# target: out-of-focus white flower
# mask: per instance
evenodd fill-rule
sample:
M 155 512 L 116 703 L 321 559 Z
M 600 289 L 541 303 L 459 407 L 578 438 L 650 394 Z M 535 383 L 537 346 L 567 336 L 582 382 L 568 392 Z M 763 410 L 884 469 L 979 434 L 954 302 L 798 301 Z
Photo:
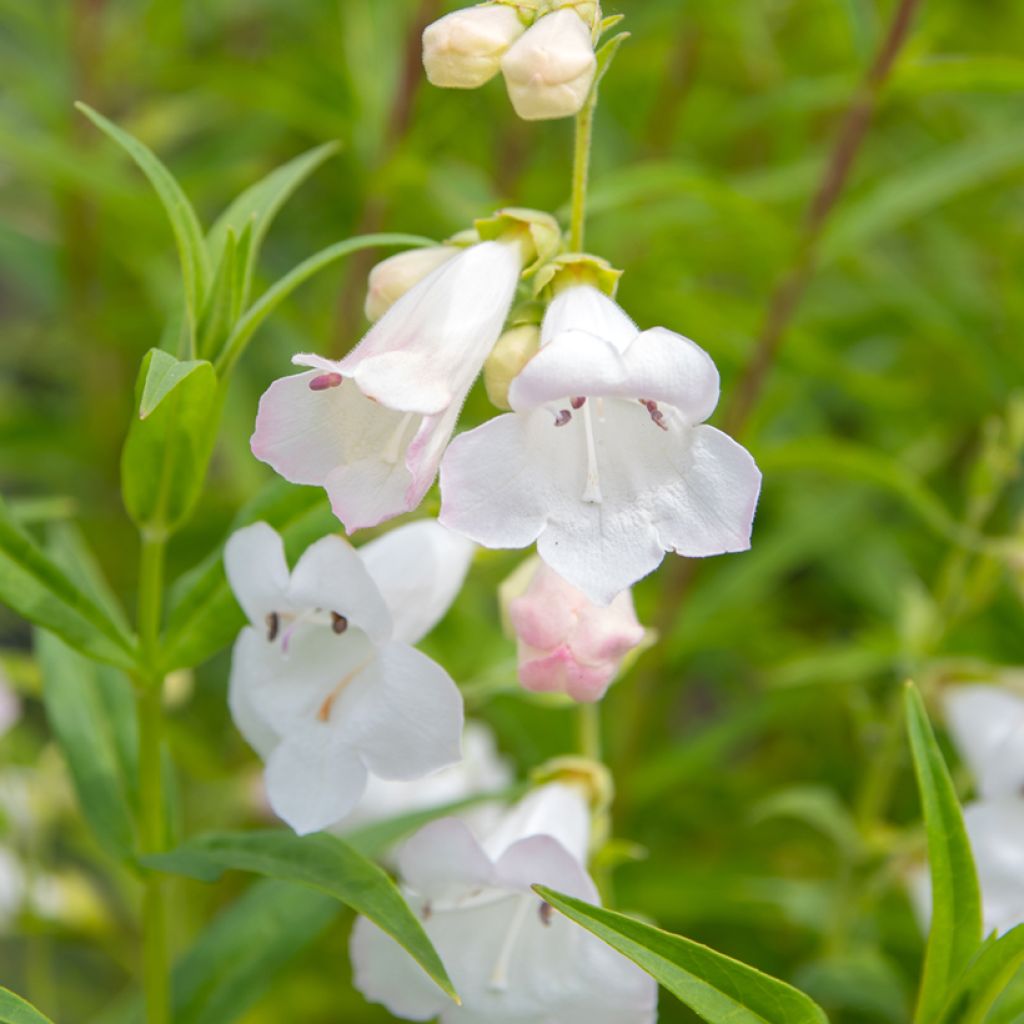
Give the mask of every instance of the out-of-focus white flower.
M 408 250 L 392 256 L 376 264 L 369 274 L 367 296 L 365 302 L 365 316 L 372 322 L 379 320 L 396 301 L 428 275 L 458 254 L 460 250 L 457 246 L 442 245 Z
M 268 799 L 275 812 L 301 835 L 335 825 L 358 804 L 370 775 L 391 780 L 412 780 L 428 775 L 459 760 L 463 700 L 451 679 L 439 665 L 412 647 L 444 613 L 462 583 L 473 548 L 430 520 L 402 527 L 358 552 L 336 535 L 325 537 L 308 548 L 290 574 L 280 536 L 263 522 L 246 527 L 232 535 L 224 553 L 228 579 L 250 623 L 240 634 L 233 652 L 229 696 L 233 719 L 250 744 L 265 760 Z
M 17 723 L 21 716 L 21 701 L 0 668 L 0 737 L 7 732 Z
M 311 370 L 274 381 L 261 400 L 251 446 L 254 454 L 291 482 L 325 487 L 336 515 L 350 531 L 375 525 L 416 507 L 432 484 L 465 398 L 504 325 L 520 274 L 524 252 L 519 242 L 486 241 L 467 248 L 424 277 L 389 308 L 351 353 L 337 363 L 314 355 L 296 355 L 292 361 Z
M 598 895 L 583 865 L 589 836 L 589 810 L 578 788 L 553 783 L 530 794 L 487 835 L 479 839 L 464 822 L 453 818 L 432 822 L 409 840 L 399 852 L 399 872 L 409 901 L 446 966 L 463 1005 L 457 1007 L 437 988 L 394 941 L 363 917 L 357 921 L 350 944 L 356 986 L 369 1000 L 382 1003 L 396 1016 L 416 1021 L 439 1017 L 443 1024 L 552 1024 L 647 1024 L 655 1019 L 657 991 L 654 980 L 593 936 L 556 914 L 530 890 L 537 882 L 595 903 Z
M 586 101 L 593 84 L 597 66 L 591 30 L 580 15 L 570 8 L 563 8 L 540 18 L 512 45 L 501 59 L 501 67 L 512 104 L 517 114 L 525 120 L 551 119 L 572 116 L 578 113 Z
M 979 794 L 984 798 L 1021 795 L 1024 784 L 1024 698 L 1001 687 L 989 685 L 957 685 L 946 688 L 943 699 L 947 724 L 956 747 L 974 776 Z
M 450 13 L 429 25 L 423 33 L 423 63 L 429 81 L 436 86 L 448 88 L 472 89 L 483 85 L 498 73 L 503 55 L 524 31 L 525 26 L 514 7 L 506 4 L 484 4 Z
M 703 422 L 718 404 L 719 376 L 710 356 L 689 339 L 660 327 L 641 332 L 618 305 L 590 285 L 575 285 L 560 292 L 551 303 L 542 326 L 541 348 L 512 383 L 508 396 L 513 411 L 459 436 L 448 449 L 441 467 L 442 523 L 489 548 L 519 548 L 536 542 L 539 555 L 553 570 L 596 602 L 605 604 L 658 566 L 667 551 L 695 558 L 747 549 L 762 476 L 749 453 L 728 436 Z

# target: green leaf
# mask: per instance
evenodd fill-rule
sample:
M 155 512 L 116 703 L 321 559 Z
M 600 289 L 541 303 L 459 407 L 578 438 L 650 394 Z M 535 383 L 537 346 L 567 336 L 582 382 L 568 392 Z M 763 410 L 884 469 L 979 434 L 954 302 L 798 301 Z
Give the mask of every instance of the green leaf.
M 122 455 L 122 492 L 126 509 L 134 522 L 142 529 L 155 534 L 169 535 L 187 519 L 200 495 L 215 438 L 220 409 L 220 399 L 217 378 L 211 364 L 204 361 L 180 362 L 160 349 L 151 349 L 143 359 L 137 389 L 139 416 L 132 421 Z
M 935 738 L 920 695 L 914 686 L 908 682 L 904 696 L 908 733 L 927 834 L 932 892 L 932 917 L 914 1024 L 928 1024 L 937 1020 L 957 978 L 978 950 L 982 935 L 981 899 L 973 857 L 953 783 Z
M 52 634 L 41 631 L 36 634 L 35 647 L 43 677 L 43 697 L 50 726 L 65 759 L 82 812 L 100 845 L 116 858 L 127 861 L 134 850 L 134 820 L 129 779 L 134 777 L 131 764 L 125 762 L 126 737 L 131 751 L 136 750 L 133 694 L 128 680 L 114 669 L 96 664 L 74 651 Z
M 534 886 L 535 891 L 554 908 L 633 961 L 709 1024 L 828 1024 L 824 1011 L 800 991 L 757 970 L 697 943 L 625 916 L 558 893 L 543 886 Z
M 201 227 L 194 210 L 174 177 L 149 148 L 87 105 L 80 102 L 74 105 L 101 130 L 122 147 L 146 175 L 161 200 L 174 234 L 183 276 L 185 303 L 192 335 L 203 304 L 211 272 Z
M 448 995 L 457 1000 L 454 990 L 441 961 L 418 921 L 387 874 L 340 839 L 323 833 L 301 837 L 282 831 L 210 834 L 191 840 L 172 852 L 145 858 L 147 866 L 208 881 L 214 880 L 226 869 L 242 870 L 308 886 L 335 898 L 369 919 L 398 942 Z
M 0 1024 L 53 1024 L 48 1018 L 20 997 L 5 988 L 0 988 Z
M 1018 925 L 997 940 L 986 940 L 965 972 L 961 975 L 939 1019 L 942 1024 L 983 1024 L 996 1001 L 1006 991 L 1008 984 L 1024 963 L 1024 925 Z
M 241 269 L 238 264 L 238 253 L 239 241 L 232 228 L 228 233 L 197 329 L 197 354 L 202 359 L 211 359 L 216 356 L 223 342 L 229 334 L 235 318 L 234 312 L 240 285 Z M 243 230 L 251 234 L 251 223 Z
M 58 635 L 71 646 L 95 659 L 129 670 L 136 668 L 135 640 L 122 624 L 72 580 L 15 522 L 4 502 L 0 498 L 0 600 L 25 619 Z
M 218 372 L 224 375 L 234 366 L 254 333 L 285 298 L 299 286 L 320 270 L 349 255 L 368 248 L 397 246 L 412 247 L 434 245 L 435 241 L 420 236 L 390 233 L 357 236 L 329 246 L 305 260 L 273 285 L 259 298 L 238 322 L 215 364 Z
M 219 545 L 205 560 L 175 583 L 170 596 L 170 611 L 162 647 L 166 670 L 199 665 L 233 642 L 246 620 L 228 584 L 222 561 L 223 545 Z M 321 489 L 295 486 L 281 480 L 274 480 L 263 492 L 241 510 L 232 525 L 230 532 L 256 521 L 265 521 L 283 536 L 288 558 L 295 558 L 313 541 L 338 528 L 338 524 Z
M 210 231 L 206 242 L 212 265 L 217 266 L 222 260 L 231 231 L 240 239 L 246 229 L 251 230 L 251 238 L 242 267 L 240 296 L 243 308 L 248 302 L 254 268 L 269 227 L 283 205 L 305 179 L 339 149 L 339 143 L 331 142 L 310 150 L 278 168 L 237 197 L 216 222 Z

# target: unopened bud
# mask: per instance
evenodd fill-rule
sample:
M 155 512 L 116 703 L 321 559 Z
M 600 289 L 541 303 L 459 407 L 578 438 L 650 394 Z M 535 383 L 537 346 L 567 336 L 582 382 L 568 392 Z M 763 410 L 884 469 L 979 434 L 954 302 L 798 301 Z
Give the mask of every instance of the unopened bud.
M 508 392 L 510 384 L 540 347 L 540 327 L 535 324 L 522 324 L 510 328 L 502 334 L 484 365 L 484 381 L 487 394 L 493 405 L 500 409 L 507 410 L 511 408 L 508 402 Z
M 452 12 L 427 27 L 423 34 L 423 63 L 429 81 L 434 85 L 447 88 L 473 89 L 483 85 L 498 73 L 503 55 L 524 31 L 524 25 L 515 9 L 506 5 L 482 5 Z
M 587 99 L 594 81 L 597 65 L 590 28 L 574 10 L 566 8 L 542 17 L 513 44 L 501 60 L 501 67 L 511 101 L 518 115 L 525 120 L 541 120 L 573 116 L 580 111 Z
M 367 319 L 374 323 L 403 295 L 427 276 L 461 251 L 458 247 L 445 245 L 408 250 L 387 258 L 373 267 L 368 278 L 368 290 L 364 308 Z

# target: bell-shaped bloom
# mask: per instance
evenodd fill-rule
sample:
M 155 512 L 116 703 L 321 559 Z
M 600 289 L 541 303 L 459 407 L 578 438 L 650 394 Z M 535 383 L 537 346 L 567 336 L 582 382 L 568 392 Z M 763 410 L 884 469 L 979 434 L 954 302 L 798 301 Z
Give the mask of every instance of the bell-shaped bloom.
M 644 640 L 645 631 L 637 619 L 630 590 L 623 591 L 607 606 L 596 605 L 580 590 L 567 582 L 538 559 L 537 567 L 525 591 L 509 602 L 507 614 L 518 643 L 518 672 L 520 682 L 526 689 L 537 692 L 563 692 L 576 701 L 593 702 L 602 697 L 616 675 L 624 657 Z
M 510 99 L 517 114 L 525 120 L 551 119 L 572 116 L 578 113 L 586 101 L 593 84 L 597 66 L 591 31 L 580 15 L 570 8 L 563 8 L 540 18 L 510 47 L 500 61 Z
M 462 582 L 473 550 L 431 520 L 405 526 L 357 551 L 338 536 L 327 536 L 309 547 L 289 574 L 281 537 L 264 522 L 245 527 L 229 538 L 224 557 L 229 582 L 249 620 L 234 646 L 228 698 L 235 724 L 264 761 L 267 796 L 272 809 L 301 835 L 337 824 L 359 803 L 371 775 L 387 780 L 412 780 L 431 774 L 459 760 L 463 717 L 461 694 L 442 667 L 411 646 L 443 615 Z
M 657 990 L 653 979 L 595 937 L 560 916 L 531 891 L 531 885 L 541 883 L 593 903 L 598 893 L 584 868 L 590 813 L 578 789 L 553 783 L 533 792 L 484 837 L 476 836 L 465 822 L 452 818 L 432 822 L 411 838 L 398 852 L 399 872 L 406 896 L 443 961 L 463 1004 L 453 1004 L 391 938 L 363 917 L 357 921 L 350 944 L 355 984 L 367 999 L 383 1004 L 396 1017 L 423 1022 L 438 1017 L 443 1024 L 647 1024 L 655 1019 Z
M 957 685 L 947 688 L 943 699 L 948 727 L 958 750 L 973 774 L 979 794 L 986 799 L 1007 796 L 1020 796 L 1024 790 L 1024 698 L 1004 688 L 988 685 Z
M 442 522 L 488 548 L 520 548 L 536 542 L 539 554 L 553 570 L 602 605 L 656 568 L 667 551 L 698 558 L 747 549 L 762 476 L 749 453 L 722 432 L 703 423 L 718 402 L 719 376 L 710 356 L 690 340 L 660 327 L 641 332 L 616 304 L 594 288 L 582 284 L 562 291 L 550 305 L 542 329 L 542 346 L 508 389 L 512 411 L 458 437 L 446 454 L 441 468 Z
M 432 272 L 458 254 L 460 250 L 457 246 L 444 245 L 410 249 L 396 254 L 376 264 L 368 275 L 368 289 L 364 309 L 367 319 L 372 322 L 378 321 L 398 299 Z
M 432 484 L 466 396 L 504 324 L 520 274 L 522 251 L 517 243 L 485 242 L 467 248 L 432 272 L 398 299 L 347 357 L 335 362 L 313 355 L 296 355 L 292 361 L 310 370 L 275 381 L 261 398 L 252 445 L 254 454 L 291 482 L 325 487 L 336 515 L 350 531 L 375 525 L 416 507 Z
M 423 63 L 429 81 L 437 87 L 472 89 L 483 85 L 498 73 L 503 55 L 523 32 L 525 27 L 514 7 L 504 4 L 485 4 L 452 12 L 429 25 L 423 33 Z

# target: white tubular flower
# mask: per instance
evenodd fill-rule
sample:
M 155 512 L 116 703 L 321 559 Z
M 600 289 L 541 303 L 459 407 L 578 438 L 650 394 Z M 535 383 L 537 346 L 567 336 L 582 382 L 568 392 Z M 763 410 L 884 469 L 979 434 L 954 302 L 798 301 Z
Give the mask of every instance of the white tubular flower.
M 463 579 L 473 550 L 427 520 L 375 541 L 364 557 L 339 537 L 329 535 L 309 547 L 289 574 L 281 538 L 264 522 L 245 527 L 229 538 L 224 557 L 229 582 L 249 620 L 234 646 L 228 698 L 236 725 L 266 763 L 265 779 L 269 804 L 299 835 L 335 825 L 357 805 L 371 775 L 388 780 L 412 780 L 431 774 L 459 760 L 463 716 L 461 695 L 443 668 L 411 646 L 444 614 Z M 389 607 L 389 601 L 416 600 L 418 608 Z M 397 587 L 395 560 L 408 579 Z M 408 559 L 409 547 L 415 547 L 421 558 Z
M 525 120 L 541 120 L 573 116 L 581 110 L 591 90 L 597 67 L 591 32 L 580 16 L 572 9 L 564 8 L 542 17 L 515 42 L 501 60 L 501 66 L 511 102 L 517 114 Z
M 1020 795 L 1024 784 L 1024 698 L 1000 687 L 988 685 L 960 685 L 947 688 L 944 697 L 947 724 L 957 748 L 973 774 L 980 794 L 985 799 Z
M 379 523 L 415 508 L 431 485 L 466 396 L 503 327 L 520 274 L 523 254 L 518 243 L 485 242 L 469 247 L 440 266 L 402 296 L 372 328 L 352 352 L 337 363 L 314 355 L 296 355 L 293 362 L 313 369 L 275 381 L 261 399 L 251 446 L 254 454 L 291 482 L 325 487 L 335 513 L 349 532 Z
M 747 549 L 762 476 L 749 453 L 725 434 L 703 423 L 717 404 L 720 378 L 710 357 L 692 341 L 661 327 L 641 332 L 613 301 L 586 284 L 563 290 L 552 302 L 542 329 L 542 345 L 508 390 L 512 414 L 500 416 L 455 439 L 441 467 L 442 523 L 490 548 L 521 548 L 536 542 L 539 554 L 552 569 L 596 602 L 605 605 L 660 564 L 666 551 L 697 558 Z
M 643 1024 L 655 1021 L 657 986 L 645 973 L 596 938 L 558 915 L 532 892 L 531 885 L 541 883 L 594 903 L 598 894 L 583 865 L 589 830 L 589 811 L 578 789 L 553 783 L 532 793 L 481 841 L 460 819 L 436 820 L 414 836 L 399 851 L 399 872 L 409 901 L 446 966 L 463 1005 L 454 1006 L 391 938 L 363 917 L 357 921 L 350 943 L 355 985 L 370 1001 L 379 1002 L 399 1018 L 423 1021 L 439 1017 L 442 1024 Z
M 505 4 L 495 5 L 486 4 L 452 12 L 429 25 L 423 33 L 423 63 L 429 81 L 437 87 L 471 89 L 480 87 L 496 75 L 500 69 L 502 56 L 524 31 L 525 26 L 514 8 Z
M 368 290 L 364 308 L 367 319 L 372 322 L 379 320 L 396 301 L 425 277 L 459 253 L 459 247 L 446 245 L 410 249 L 390 257 L 376 264 L 368 275 Z

